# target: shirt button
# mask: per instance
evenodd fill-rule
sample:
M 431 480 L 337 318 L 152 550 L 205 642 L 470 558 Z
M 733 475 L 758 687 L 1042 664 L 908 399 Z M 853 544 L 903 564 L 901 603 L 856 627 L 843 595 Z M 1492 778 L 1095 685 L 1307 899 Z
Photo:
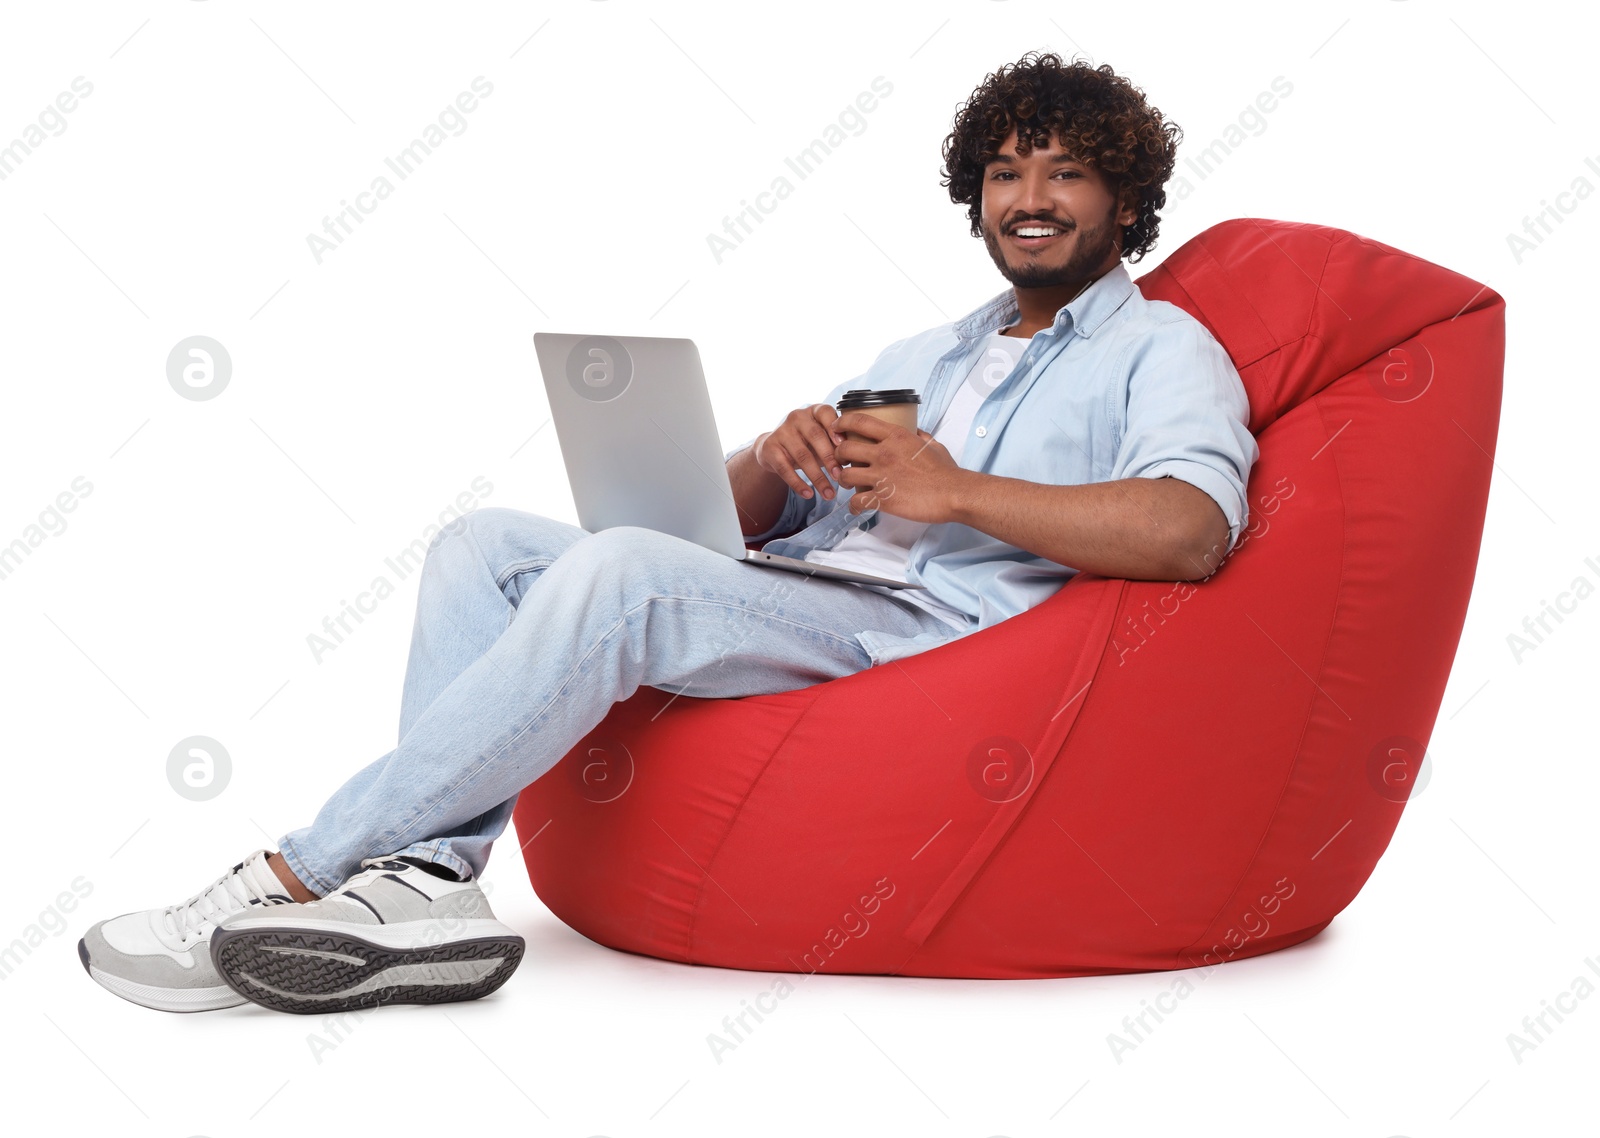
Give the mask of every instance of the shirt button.
M 982 426 L 978 426 L 975 430 L 976 435 L 981 438 L 986 437 L 987 431 L 986 427 Z

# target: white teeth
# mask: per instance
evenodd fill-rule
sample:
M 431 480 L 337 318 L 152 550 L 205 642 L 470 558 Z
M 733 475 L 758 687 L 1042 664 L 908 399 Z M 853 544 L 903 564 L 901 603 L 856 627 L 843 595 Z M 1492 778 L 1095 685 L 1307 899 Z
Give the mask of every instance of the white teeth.
M 1037 237 L 1057 235 L 1060 231 L 1052 227 L 1020 227 L 1015 231 L 1017 236 L 1022 237 Z

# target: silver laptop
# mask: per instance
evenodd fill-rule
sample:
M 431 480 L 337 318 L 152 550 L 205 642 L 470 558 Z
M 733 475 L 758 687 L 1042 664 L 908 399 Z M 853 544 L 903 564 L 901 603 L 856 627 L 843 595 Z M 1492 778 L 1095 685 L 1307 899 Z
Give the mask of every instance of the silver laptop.
M 534 343 L 581 527 L 592 532 L 624 524 L 654 529 L 747 563 L 893 589 L 927 588 L 921 585 L 746 548 L 698 351 L 687 338 L 583 335 L 539 332 Z

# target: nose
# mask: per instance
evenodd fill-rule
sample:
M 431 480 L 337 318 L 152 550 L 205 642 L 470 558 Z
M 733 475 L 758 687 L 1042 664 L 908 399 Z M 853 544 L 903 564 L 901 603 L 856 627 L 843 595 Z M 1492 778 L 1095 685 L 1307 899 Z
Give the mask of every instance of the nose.
M 1014 205 L 1017 215 L 1035 218 L 1053 215 L 1053 202 L 1048 191 L 1048 171 L 1042 173 L 1036 170 L 1026 172 L 1020 180 L 1019 193 Z

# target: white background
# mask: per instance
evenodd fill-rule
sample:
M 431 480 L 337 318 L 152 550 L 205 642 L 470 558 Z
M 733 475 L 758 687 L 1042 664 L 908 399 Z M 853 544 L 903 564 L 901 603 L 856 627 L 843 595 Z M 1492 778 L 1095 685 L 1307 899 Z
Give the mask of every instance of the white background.
M 538 1134 L 895 1133 L 966 1136 L 1175 1132 L 1390 1136 L 1576 1131 L 1600 1043 L 1600 998 L 1588 998 L 1519 1063 L 1506 1038 L 1600 960 L 1596 907 L 1594 703 L 1600 600 L 1586 596 L 1538 648 L 1515 659 L 1506 637 L 1581 576 L 1600 584 L 1591 460 L 1596 412 L 1592 274 L 1600 200 L 1580 199 L 1552 235 L 1518 259 L 1506 237 L 1581 176 L 1600 188 L 1600 133 L 1590 70 L 1596 22 L 1573 4 L 1068 5 L 1018 2 L 749 4 L 590 2 L 521 5 L 151 3 L 6 6 L 0 21 L 0 145 L 21 133 L 81 75 L 94 90 L 0 185 L 5 390 L 0 545 L 20 536 L 81 476 L 93 489 L 1 585 L 8 836 L 0 945 L 47 920 L 52 932 L 0 982 L 2 1101 L 36 1130 L 165 1135 L 429 1126 L 460 1134 L 519 1124 Z M 1432 770 L 1364 893 L 1318 938 L 1292 950 L 1219 968 L 1136 1050 L 1114 1060 L 1106 1037 L 1172 983 L 1172 974 L 1004 983 L 814 976 L 719 1064 L 705 1038 L 775 978 L 653 961 L 600 948 L 555 921 L 533 895 L 510 839 L 487 872 L 498 913 L 528 937 L 528 960 L 496 998 L 444 1008 L 382 1008 L 336 1038 L 323 1021 L 248 1008 L 166 1016 L 117 1000 L 82 975 L 75 942 L 94 919 L 177 901 L 311 815 L 342 779 L 392 746 L 416 588 L 411 576 L 320 663 L 306 640 L 482 476 L 492 503 L 576 521 L 530 344 L 537 329 L 693 336 L 702 350 L 725 446 L 746 439 L 865 368 L 885 344 L 964 313 L 1006 285 L 938 181 L 939 147 L 956 108 L 992 69 L 1038 47 L 1111 63 L 1186 131 L 1180 168 L 1282 76 L 1294 86 L 1261 128 L 1169 211 L 1143 273 L 1204 227 L 1240 215 L 1326 223 L 1389 243 L 1489 284 L 1509 301 L 1504 413 L 1477 588 L 1430 750 Z M 319 264 L 306 241 L 480 75 L 494 87 L 454 135 Z M 719 264 L 706 241 L 880 75 L 894 87 L 853 136 Z M 229 387 L 206 402 L 179 397 L 164 372 L 172 346 L 194 334 L 216 338 L 233 359 Z M 233 759 L 225 791 L 194 803 L 167 784 L 167 753 L 191 734 L 218 739 Z M 75 881 L 88 896 L 68 914 L 54 908 Z

